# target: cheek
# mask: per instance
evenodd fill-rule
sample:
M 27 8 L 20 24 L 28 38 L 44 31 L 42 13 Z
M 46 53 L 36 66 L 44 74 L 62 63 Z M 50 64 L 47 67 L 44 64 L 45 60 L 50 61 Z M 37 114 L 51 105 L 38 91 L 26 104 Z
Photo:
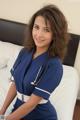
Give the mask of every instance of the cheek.
M 52 40 L 52 35 L 47 35 L 46 38 L 46 40 L 50 43 Z
M 32 33 L 33 39 L 36 35 L 36 32 L 33 30 L 32 29 Z
M 35 35 L 34 31 L 32 31 L 32 34 L 33 40 Z
M 32 37 L 34 35 L 34 31 L 32 29 Z

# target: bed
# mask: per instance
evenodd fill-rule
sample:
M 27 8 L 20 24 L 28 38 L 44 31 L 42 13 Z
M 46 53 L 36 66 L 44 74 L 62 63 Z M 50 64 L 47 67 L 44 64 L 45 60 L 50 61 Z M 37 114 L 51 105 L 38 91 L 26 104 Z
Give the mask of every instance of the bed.
M 78 59 L 79 59 L 80 43 L 80 35 L 69 33 L 71 35 L 71 39 L 68 45 L 68 50 L 63 62 L 63 67 L 64 71 L 61 83 L 60 84 L 55 90 L 50 98 L 50 99 L 53 105 L 54 104 L 56 109 L 58 113 L 58 120 L 72 120 L 74 109 L 74 108 L 76 101 L 79 89 L 79 81 L 80 77 L 79 74 L 80 70 L 79 68 L 79 64 L 77 66 L 77 63 L 79 63 Z M 25 35 L 25 30 L 27 35 L 27 25 L 25 24 L 12 21 L 3 19 L 0 19 L 0 107 L 1 107 L 6 95 L 7 90 L 8 91 L 10 84 L 9 78 L 10 76 L 10 70 L 13 65 L 16 58 L 19 52 L 22 49 L 23 45 L 22 47 L 24 40 L 23 42 Z M 13 106 L 15 99 L 7 111 L 6 114 L 9 114 Z

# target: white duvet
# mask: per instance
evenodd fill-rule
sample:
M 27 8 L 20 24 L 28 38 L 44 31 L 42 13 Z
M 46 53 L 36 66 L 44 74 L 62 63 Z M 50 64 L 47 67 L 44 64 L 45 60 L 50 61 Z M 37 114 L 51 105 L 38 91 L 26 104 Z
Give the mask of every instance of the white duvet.
M 6 96 L 8 90 L 10 85 L 10 81 L 9 80 L 10 74 L 7 68 L 4 68 L 0 70 L 0 109 L 1 107 L 2 106 Z M 10 113 L 13 107 L 14 101 L 9 107 L 7 111 L 6 110 L 6 114 Z
M 2 103 L 8 88 L 9 84 L 9 78 L 8 80 L 9 76 L 9 73 L 7 69 L 8 68 L 2 68 L 4 69 L 0 69 L 0 107 Z

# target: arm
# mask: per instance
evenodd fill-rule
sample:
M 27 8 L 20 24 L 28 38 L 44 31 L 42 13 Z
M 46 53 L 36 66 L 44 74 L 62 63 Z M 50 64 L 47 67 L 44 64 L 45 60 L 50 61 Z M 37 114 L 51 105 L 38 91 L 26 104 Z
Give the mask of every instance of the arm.
M 20 119 L 24 116 L 31 112 L 42 99 L 42 97 L 37 96 L 33 94 L 32 94 L 29 100 L 18 108 L 17 110 L 10 114 L 11 115 L 6 116 L 6 120 L 15 120 Z
M 4 114 L 6 111 L 6 110 L 16 95 L 16 87 L 14 82 L 12 82 L 6 97 L 3 105 L 0 111 L 0 114 Z

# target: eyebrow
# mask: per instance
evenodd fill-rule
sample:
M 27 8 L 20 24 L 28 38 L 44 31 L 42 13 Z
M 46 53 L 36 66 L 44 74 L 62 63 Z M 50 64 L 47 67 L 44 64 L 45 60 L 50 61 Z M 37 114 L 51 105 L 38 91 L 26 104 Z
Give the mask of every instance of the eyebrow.
M 43 28 L 49 29 L 51 28 L 46 26 Z M 39 26 L 38 24 L 34 23 L 34 25 Z

